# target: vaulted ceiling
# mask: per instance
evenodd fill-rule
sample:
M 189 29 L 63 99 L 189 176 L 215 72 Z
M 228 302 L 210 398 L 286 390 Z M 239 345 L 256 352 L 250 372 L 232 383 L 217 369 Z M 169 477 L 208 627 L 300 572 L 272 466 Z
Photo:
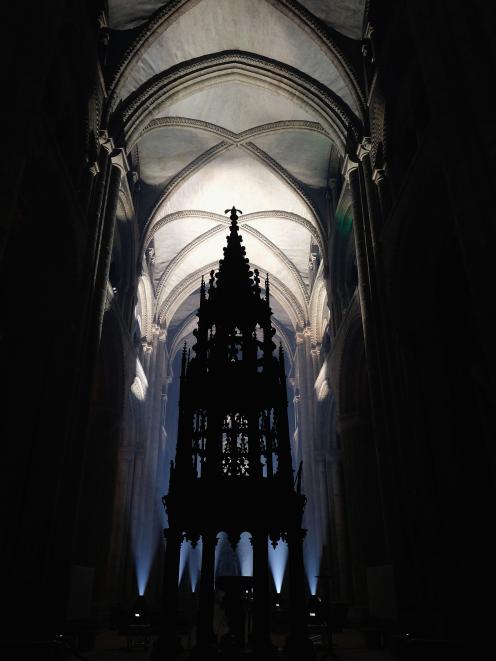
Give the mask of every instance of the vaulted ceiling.
M 137 205 L 143 230 L 142 249 L 154 258 L 146 262 L 155 295 L 155 318 L 168 324 L 171 349 L 192 331 L 200 277 L 216 266 L 226 239 L 228 220 L 223 211 L 234 205 L 243 211 L 240 224 L 249 262 L 271 277 L 275 321 L 280 338 L 289 346 L 294 343 L 294 331 L 307 323 L 316 270 L 326 254 L 328 223 L 328 181 L 338 168 L 349 132 L 359 133 L 364 100 L 359 74 L 352 63 L 359 52 L 366 0 L 308 0 L 300 3 L 284 0 L 109 0 L 110 28 L 130 41 L 112 82 L 110 108 L 119 119 L 129 152 L 129 160 L 139 179 Z

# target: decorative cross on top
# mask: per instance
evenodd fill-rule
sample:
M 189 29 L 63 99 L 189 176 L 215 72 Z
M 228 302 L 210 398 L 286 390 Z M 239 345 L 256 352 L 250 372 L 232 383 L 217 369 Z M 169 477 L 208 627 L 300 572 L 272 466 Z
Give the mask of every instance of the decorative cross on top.
M 235 208 L 235 206 L 233 206 L 232 209 L 226 209 L 224 213 L 226 214 L 230 212 L 231 214 L 231 220 L 233 217 L 237 218 L 237 214 L 241 214 L 244 213 L 240 210 Z

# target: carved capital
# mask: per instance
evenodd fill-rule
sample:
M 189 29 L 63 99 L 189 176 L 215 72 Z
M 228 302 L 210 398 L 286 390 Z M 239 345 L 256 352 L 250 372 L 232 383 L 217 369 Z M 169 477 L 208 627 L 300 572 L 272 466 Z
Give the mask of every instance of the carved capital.
M 107 130 L 100 130 L 98 134 L 98 140 L 100 144 L 109 154 L 113 151 L 114 147 L 113 141 L 110 137 Z
M 383 182 L 386 178 L 386 174 L 384 170 L 385 169 L 379 168 L 378 169 L 374 169 L 372 174 L 372 178 L 375 184 L 378 185 Z
M 360 145 L 358 146 L 357 153 L 358 158 L 361 160 L 368 154 L 369 154 L 372 148 L 372 141 L 370 137 L 364 137 Z
M 94 161 L 94 162 L 88 165 L 88 169 L 89 173 L 93 176 L 97 176 L 100 171 L 100 169 L 97 161 Z
M 108 26 L 107 19 L 105 11 L 101 10 L 98 14 L 97 20 L 98 24 L 99 29 L 107 28 Z
M 110 39 L 110 33 L 108 28 L 106 27 L 101 27 L 98 34 L 98 39 L 101 45 L 105 48 L 108 46 Z
M 121 176 L 127 173 L 129 169 L 129 164 L 128 166 L 127 158 L 125 152 L 122 148 L 115 148 L 111 154 L 111 158 L 112 164 L 119 168 L 121 171 Z
M 343 164 L 342 172 L 344 177 L 345 177 L 346 181 L 349 181 L 350 173 L 358 168 L 358 161 L 354 160 L 348 155 L 346 155 Z
M 151 343 L 145 338 L 143 338 L 141 343 L 143 351 L 146 354 L 150 354 L 152 351 L 153 347 Z

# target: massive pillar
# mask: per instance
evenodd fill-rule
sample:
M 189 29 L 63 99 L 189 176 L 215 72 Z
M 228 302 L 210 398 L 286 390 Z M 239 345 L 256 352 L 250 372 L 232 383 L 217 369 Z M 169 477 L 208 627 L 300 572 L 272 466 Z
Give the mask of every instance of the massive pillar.
M 290 629 L 286 645 L 286 652 L 289 658 L 295 661 L 307 660 L 311 661 L 315 656 L 313 645 L 308 637 L 306 618 L 307 614 L 306 603 L 307 605 L 303 552 L 303 539 L 305 535 L 305 531 L 296 525 L 287 532 L 290 599 L 289 621 Z
M 177 619 L 179 587 L 179 569 L 180 551 L 183 534 L 175 528 L 169 528 L 164 531 L 166 543 L 163 584 L 163 618 L 160 635 L 155 644 L 151 657 L 155 661 L 161 661 L 169 655 L 173 657 L 182 650 L 177 627 L 178 623 Z
M 382 387 L 378 356 L 377 319 L 377 311 L 373 306 L 371 286 L 371 281 L 375 277 L 373 261 L 368 259 L 365 227 L 364 208 L 367 204 L 361 180 L 360 164 L 349 161 L 345 171 L 348 178 L 352 199 L 353 221 L 358 278 L 358 284 L 369 388 L 371 404 L 371 423 L 375 445 L 377 468 L 381 493 L 382 508 L 384 515 L 384 534 L 387 550 L 390 546 L 390 524 L 391 494 L 386 485 L 389 476 L 386 464 L 390 464 L 392 458 L 387 456 L 384 437 Z

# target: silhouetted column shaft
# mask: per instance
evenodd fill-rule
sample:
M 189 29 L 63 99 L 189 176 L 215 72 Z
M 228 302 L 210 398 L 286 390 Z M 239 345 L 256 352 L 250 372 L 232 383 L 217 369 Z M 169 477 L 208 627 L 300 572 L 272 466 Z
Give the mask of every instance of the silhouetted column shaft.
M 370 291 L 370 280 L 367 259 L 366 244 L 362 206 L 363 201 L 361 195 L 359 166 L 351 168 L 348 175 L 352 199 L 353 213 L 353 221 L 358 278 L 358 284 L 365 349 L 369 384 L 369 390 L 372 407 L 372 420 L 376 452 L 377 466 L 381 491 L 382 510 L 385 514 L 384 478 L 382 472 L 382 456 L 380 446 L 380 438 L 381 432 L 378 425 L 382 408 L 380 398 L 381 385 L 377 355 L 377 342 Z M 389 549 L 388 525 L 384 519 L 384 533 L 386 541 L 386 548 Z
M 256 650 L 259 651 L 267 648 L 269 644 L 269 633 L 270 635 L 269 620 L 270 615 L 269 606 L 269 590 L 268 543 L 268 536 L 266 532 L 259 532 L 254 534 L 252 539 L 253 549 L 254 602 L 253 619 L 253 629 L 255 645 Z
M 111 154 L 114 148 L 113 142 L 108 136 L 107 132 L 102 132 L 99 139 L 100 145 L 100 151 L 97 164 L 98 174 L 97 181 L 92 185 L 91 197 L 88 201 L 88 216 L 93 220 L 95 229 L 89 259 L 91 263 L 92 283 L 94 288 L 95 281 L 97 274 L 102 237 L 106 216 L 107 203 L 109 192 L 110 175 L 112 166 Z
M 197 645 L 200 647 L 208 647 L 214 642 L 213 623 L 214 597 L 215 557 L 215 548 L 217 539 L 214 533 L 207 533 L 202 535 L 202 557 L 200 587 L 198 620 L 197 627 L 198 634 L 197 639 Z
M 369 150 L 370 148 L 370 142 L 368 141 L 360 148 L 363 173 L 363 178 L 366 196 L 369 222 L 369 227 L 374 260 L 376 259 L 376 253 L 378 242 L 379 227 L 381 222 L 378 195 L 378 191 L 373 182 Z
M 107 283 L 109 274 L 115 228 L 115 221 L 122 171 L 120 167 L 113 164 L 110 173 L 109 187 L 105 217 L 100 250 L 100 257 L 95 284 L 95 294 L 97 309 L 97 323 L 98 341 L 100 336 L 107 295 Z
M 179 531 L 170 528 L 164 531 L 167 541 L 165 555 L 165 561 L 163 583 L 164 627 L 167 638 L 176 634 L 178 597 L 179 566 L 182 535 Z
M 332 597 L 333 599 L 347 602 L 350 600 L 350 592 L 349 579 L 350 575 L 348 546 L 347 545 L 348 533 L 346 523 L 346 519 L 344 497 L 344 489 L 341 460 L 336 458 L 327 467 L 331 477 L 332 501 L 332 509 L 334 521 L 334 537 L 329 541 L 332 545 L 332 551 L 336 558 L 334 582 L 336 589 Z
M 288 560 L 290 588 L 289 634 L 286 645 L 289 658 L 311 660 L 314 656 L 313 646 L 307 635 L 306 608 L 306 597 L 303 546 L 304 531 L 300 527 L 288 531 Z

